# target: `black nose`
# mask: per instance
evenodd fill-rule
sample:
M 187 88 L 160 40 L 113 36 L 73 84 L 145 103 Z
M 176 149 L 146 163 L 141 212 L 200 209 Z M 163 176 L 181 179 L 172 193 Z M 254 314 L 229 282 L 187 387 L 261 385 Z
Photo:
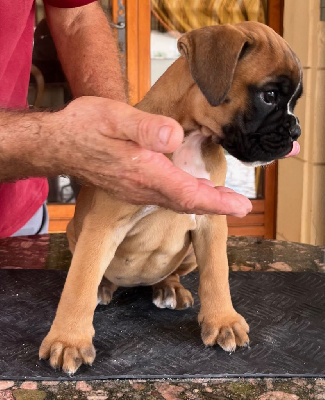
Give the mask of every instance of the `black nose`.
M 289 131 L 290 135 L 291 136 L 293 140 L 297 140 L 301 134 L 301 130 L 299 125 L 297 124 L 293 125 L 295 126 L 290 127 Z
M 285 120 L 284 127 L 288 130 L 291 137 L 294 140 L 298 139 L 298 138 L 301 134 L 301 130 L 299 124 L 299 120 L 293 115 L 287 115 L 286 122 Z

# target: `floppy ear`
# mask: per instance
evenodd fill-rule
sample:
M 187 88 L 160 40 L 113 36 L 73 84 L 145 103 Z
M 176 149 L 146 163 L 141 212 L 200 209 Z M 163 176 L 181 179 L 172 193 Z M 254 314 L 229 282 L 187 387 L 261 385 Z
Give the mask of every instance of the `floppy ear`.
M 178 50 L 187 59 L 192 77 L 208 101 L 212 106 L 217 106 L 224 101 L 231 86 L 235 70 L 239 59 L 249 43 L 249 38 L 241 31 L 230 25 L 218 25 L 197 29 L 184 34 L 178 41 Z

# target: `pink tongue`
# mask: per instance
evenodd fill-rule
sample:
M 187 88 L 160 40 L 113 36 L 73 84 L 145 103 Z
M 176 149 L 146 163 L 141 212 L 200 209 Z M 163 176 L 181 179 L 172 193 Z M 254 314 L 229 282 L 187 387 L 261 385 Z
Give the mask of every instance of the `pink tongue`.
M 300 146 L 298 142 L 296 141 L 293 142 L 293 147 L 291 151 L 284 157 L 286 158 L 292 156 L 297 156 L 295 155 L 299 154 L 300 150 Z

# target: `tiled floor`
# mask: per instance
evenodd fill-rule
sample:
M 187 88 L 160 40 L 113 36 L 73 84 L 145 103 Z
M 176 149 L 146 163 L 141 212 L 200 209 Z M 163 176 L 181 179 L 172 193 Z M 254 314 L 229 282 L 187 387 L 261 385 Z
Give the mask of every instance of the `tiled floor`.
M 117 399 L 126 400 L 144 399 L 149 400 L 175 400 L 182 399 L 186 400 L 211 399 L 222 400 L 226 399 L 235 400 L 303 400 L 316 399 L 320 400 L 325 398 L 325 380 L 321 379 L 224 379 L 205 380 L 201 379 L 188 381 L 184 380 L 172 381 L 148 381 L 140 380 L 136 381 L 122 380 L 103 381 L 53 382 L 49 381 L 37 382 L 27 382 L 0 381 L 0 399 L 33 400 L 46 400 L 59 399 L 68 400 L 72 399 L 85 400 L 113 400 Z

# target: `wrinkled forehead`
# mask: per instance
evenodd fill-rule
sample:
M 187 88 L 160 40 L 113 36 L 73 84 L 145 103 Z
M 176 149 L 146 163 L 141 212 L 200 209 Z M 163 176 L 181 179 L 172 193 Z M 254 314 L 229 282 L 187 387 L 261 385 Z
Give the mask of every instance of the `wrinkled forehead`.
M 236 27 L 244 32 L 248 39 L 247 50 L 239 61 L 238 66 L 242 74 L 246 70 L 249 76 L 245 77 L 252 83 L 261 84 L 265 80 L 282 76 L 289 78 L 294 87 L 301 85 L 302 77 L 302 70 L 300 62 L 296 55 L 285 40 L 273 30 L 266 25 L 253 23 L 238 24 Z

